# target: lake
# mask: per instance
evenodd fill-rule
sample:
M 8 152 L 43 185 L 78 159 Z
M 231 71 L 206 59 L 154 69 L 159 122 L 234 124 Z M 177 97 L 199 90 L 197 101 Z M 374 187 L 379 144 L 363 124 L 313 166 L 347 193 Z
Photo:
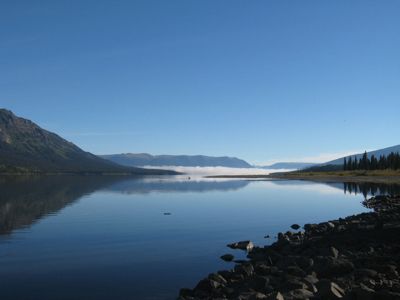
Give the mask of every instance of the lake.
M 327 220 L 367 211 L 361 204 L 365 194 L 379 192 L 379 187 L 360 186 L 340 183 L 328 184 L 299 181 L 266 180 L 259 181 L 189 178 L 185 176 L 171 177 L 123 178 L 111 176 L 96 177 L 51 176 L 31 178 L 0 178 L 0 293 L 2 299 L 176 299 L 181 287 L 192 287 L 209 273 L 233 267 L 233 263 L 224 262 L 218 257 L 229 252 L 239 259 L 246 257 L 242 251 L 228 249 L 225 244 L 248 239 L 259 245 L 272 243 L 278 231 L 287 231 L 293 223 L 302 224 Z

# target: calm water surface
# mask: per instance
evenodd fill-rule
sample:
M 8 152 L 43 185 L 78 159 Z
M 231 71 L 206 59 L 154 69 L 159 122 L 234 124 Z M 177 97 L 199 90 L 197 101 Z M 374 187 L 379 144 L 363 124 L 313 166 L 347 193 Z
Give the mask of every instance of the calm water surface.
M 323 221 L 365 211 L 360 203 L 364 195 L 344 193 L 343 184 L 324 184 L 294 181 L 283 181 L 205 180 L 182 177 L 139 178 L 133 179 L 109 177 L 63 177 L 0 179 L 0 299 L 175 299 L 181 287 L 193 287 L 196 282 L 211 272 L 234 267 L 231 263 L 222 262 L 218 257 L 229 252 L 240 258 L 244 254 L 227 248 L 225 244 L 249 238 L 257 244 L 271 243 L 274 239 L 264 239 L 265 235 L 275 236 L 277 232 L 289 230 L 289 226 L 294 223 L 300 224 Z

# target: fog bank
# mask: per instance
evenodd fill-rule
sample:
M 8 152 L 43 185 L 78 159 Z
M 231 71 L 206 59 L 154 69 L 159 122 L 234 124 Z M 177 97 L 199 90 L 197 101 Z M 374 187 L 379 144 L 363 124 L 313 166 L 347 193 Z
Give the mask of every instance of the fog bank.
M 218 167 L 195 167 L 173 166 L 143 166 L 144 168 L 153 169 L 158 169 L 171 170 L 190 175 L 212 176 L 219 175 L 267 175 L 271 173 L 278 172 L 287 172 L 293 170 L 285 169 L 271 169 L 249 168 L 240 168 Z

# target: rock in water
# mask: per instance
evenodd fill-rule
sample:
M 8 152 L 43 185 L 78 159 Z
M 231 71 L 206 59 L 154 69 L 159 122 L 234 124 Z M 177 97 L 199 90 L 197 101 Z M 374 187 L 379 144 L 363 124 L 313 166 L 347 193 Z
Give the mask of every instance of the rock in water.
M 293 224 L 292 226 L 291 224 L 291 228 L 295 230 L 298 230 L 301 226 L 297 224 Z
M 229 261 L 229 262 L 233 260 L 234 258 L 234 256 L 230 254 L 225 254 L 224 256 L 223 254 L 220 258 L 225 261 Z
M 241 241 L 236 243 L 228 244 L 227 246 L 233 249 L 239 249 L 243 250 L 250 251 L 254 248 L 254 244 L 250 241 Z

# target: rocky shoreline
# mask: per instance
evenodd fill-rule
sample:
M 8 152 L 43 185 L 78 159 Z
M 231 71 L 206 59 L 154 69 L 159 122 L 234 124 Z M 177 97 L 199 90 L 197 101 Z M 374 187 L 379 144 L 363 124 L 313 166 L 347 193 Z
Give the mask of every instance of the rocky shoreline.
M 199 282 L 194 289 L 182 289 L 178 300 L 211 299 L 236 299 L 240 300 L 267 299 L 342 299 L 385 300 L 400 299 L 400 280 L 399 276 L 400 250 L 400 197 L 376 196 L 364 201 L 364 205 L 373 211 L 318 224 L 307 224 L 303 226 L 304 230 L 279 233 L 277 242 L 269 246 L 256 247 L 250 241 L 246 241 L 230 244 L 229 247 L 248 251 L 248 260 L 236 263 L 234 269 L 211 274 Z

